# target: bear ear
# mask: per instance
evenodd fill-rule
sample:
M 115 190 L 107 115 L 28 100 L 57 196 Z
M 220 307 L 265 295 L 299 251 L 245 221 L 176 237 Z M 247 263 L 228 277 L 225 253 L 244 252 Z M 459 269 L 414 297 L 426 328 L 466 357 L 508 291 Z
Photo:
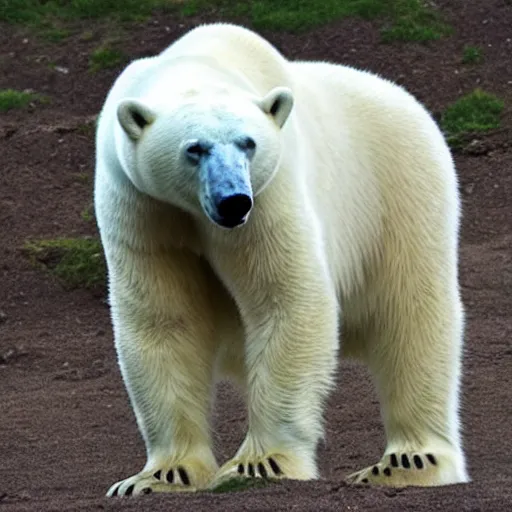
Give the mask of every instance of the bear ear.
M 145 127 L 154 121 L 156 117 L 155 113 L 147 106 L 137 100 L 129 99 L 122 101 L 119 105 L 117 111 L 118 121 L 128 136 L 133 140 L 138 140 L 141 136 Z
M 266 113 L 272 116 L 280 129 L 284 125 L 292 109 L 294 100 L 292 92 L 289 88 L 283 87 L 276 87 L 269 92 L 259 103 L 261 109 Z

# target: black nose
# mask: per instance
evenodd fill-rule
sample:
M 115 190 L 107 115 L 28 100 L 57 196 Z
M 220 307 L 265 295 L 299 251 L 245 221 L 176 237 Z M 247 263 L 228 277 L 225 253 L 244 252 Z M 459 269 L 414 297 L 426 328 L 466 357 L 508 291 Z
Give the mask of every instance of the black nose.
M 244 219 L 251 209 L 253 204 L 252 199 L 249 195 L 243 194 L 234 194 L 224 198 L 218 203 L 217 208 L 218 213 L 221 219 L 221 224 L 226 227 L 234 227 L 243 223 Z

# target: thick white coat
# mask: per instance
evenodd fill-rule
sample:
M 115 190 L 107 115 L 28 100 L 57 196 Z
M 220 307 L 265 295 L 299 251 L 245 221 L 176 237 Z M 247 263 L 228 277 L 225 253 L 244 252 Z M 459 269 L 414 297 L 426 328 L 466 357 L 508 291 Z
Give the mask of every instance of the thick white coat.
M 331 63 L 288 61 L 261 37 L 243 28 L 218 23 L 195 28 L 158 56 L 134 61 L 115 82 L 102 111 L 97 132 L 96 213 L 108 264 L 113 325 L 120 366 L 149 454 L 144 470 L 112 487 L 109 494 L 147 489 L 168 490 L 187 484 L 175 477 L 173 484 L 152 477 L 185 467 L 192 489 L 213 485 L 251 464 L 261 463 L 272 474 L 271 456 L 286 478 L 318 478 L 316 446 L 323 433 L 322 408 L 334 381 L 340 339 L 344 354 L 362 359 L 371 369 L 381 402 L 387 445 L 382 461 L 351 476 L 350 480 L 396 485 L 439 485 L 468 481 L 459 432 L 459 402 L 463 324 L 457 272 L 459 201 L 456 176 L 450 152 L 438 127 L 423 106 L 399 86 L 370 73 Z M 221 229 L 208 220 L 199 207 L 193 170 L 180 161 L 180 146 L 192 133 L 225 140 L 251 129 L 259 145 L 250 169 L 256 201 L 246 226 L 232 230 Z M 226 376 L 234 377 L 246 394 L 250 431 L 237 454 L 219 469 L 212 452 L 208 421 L 214 382 Z M 118 103 L 131 98 L 148 107 L 148 127 L 132 141 L 118 119 Z M 275 87 L 291 90 L 294 106 L 282 128 L 257 105 Z M 392 464 L 392 453 L 398 455 L 399 468 Z M 213 121 L 208 109 L 220 113 Z

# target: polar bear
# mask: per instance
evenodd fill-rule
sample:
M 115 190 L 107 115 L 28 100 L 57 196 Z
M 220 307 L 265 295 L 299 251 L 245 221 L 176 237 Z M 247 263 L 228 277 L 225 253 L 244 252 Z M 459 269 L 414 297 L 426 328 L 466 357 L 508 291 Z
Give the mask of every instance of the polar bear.
M 96 143 L 95 211 L 108 266 L 111 315 L 120 368 L 147 451 L 147 462 L 140 472 L 109 487 L 109 496 L 212 488 L 230 478 L 284 478 L 304 480 L 319 478 L 316 449 L 323 436 L 325 402 L 334 384 L 340 353 L 365 361 L 374 376 L 388 442 L 381 460 L 346 477 L 356 484 L 435 486 L 469 481 L 460 437 L 459 410 L 463 317 L 457 274 L 460 209 L 457 180 L 450 152 L 438 127 L 422 105 L 401 87 L 368 72 L 324 62 L 289 61 L 262 37 L 242 26 L 218 23 L 196 27 L 157 56 L 133 61 L 120 75 L 109 92 L 99 118 Z M 213 452 L 209 424 L 215 382 L 229 377 L 240 385 L 248 408 L 248 432 L 236 455 L 219 467 Z

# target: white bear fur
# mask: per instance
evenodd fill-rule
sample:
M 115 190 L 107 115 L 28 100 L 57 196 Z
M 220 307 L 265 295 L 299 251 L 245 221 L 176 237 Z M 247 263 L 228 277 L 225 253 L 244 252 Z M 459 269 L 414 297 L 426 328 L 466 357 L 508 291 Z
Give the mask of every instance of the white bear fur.
M 195 28 L 157 56 L 132 62 L 116 81 L 108 95 L 98 124 L 95 194 L 96 215 L 108 263 L 111 313 L 120 367 L 147 449 L 147 463 L 141 472 L 111 487 L 110 494 L 139 493 L 144 489 L 171 490 L 188 486 L 175 475 L 173 484 L 152 474 L 185 468 L 193 490 L 208 487 L 236 474 L 239 464 L 263 463 L 267 469 L 269 455 L 279 464 L 283 478 L 317 479 L 316 447 L 323 434 L 323 406 L 334 383 L 340 340 L 345 354 L 365 361 L 372 372 L 381 402 L 387 445 L 378 477 L 365 468 L 351 479 L 394 485 L 440 485 L 468 481 L 459 432 L 459 405 L 463 320 L 457 273 L 460 207 L 456 175 L 450 152 L 438 127 L 420 103 L 400 87 L 371 73 L 329 63 L 289 61 L 259 35 L 230 24 L 212 24 Z M 256 201 L 246 225 L 229 231 L 215 226 L 197 206 L 194 173 L 179 162 L 179 145 L 191 132 L 221 138 L 236 134 L 242 125 L 254 130 L 258 146 L 250 169 Z M 232 376 L 242 387 L 247 399 L 249 430 L 239 452 L 219 469 L 212 450 L 208 419 L 216 380 Z M 422 470 L 393 467 L 391 477 L 381 475 L 391 453 L 434 455 L 436 463 Z M 263 98 L 277 86 L 293 94 L 293 109 L 274 120 L 262 106 Z M 150 130 L 119 123 L 118 107 L 126 99 L 146 107 Z M 210 123 L 209 107 L 220 102 L 231 112 L 219 126 Z

